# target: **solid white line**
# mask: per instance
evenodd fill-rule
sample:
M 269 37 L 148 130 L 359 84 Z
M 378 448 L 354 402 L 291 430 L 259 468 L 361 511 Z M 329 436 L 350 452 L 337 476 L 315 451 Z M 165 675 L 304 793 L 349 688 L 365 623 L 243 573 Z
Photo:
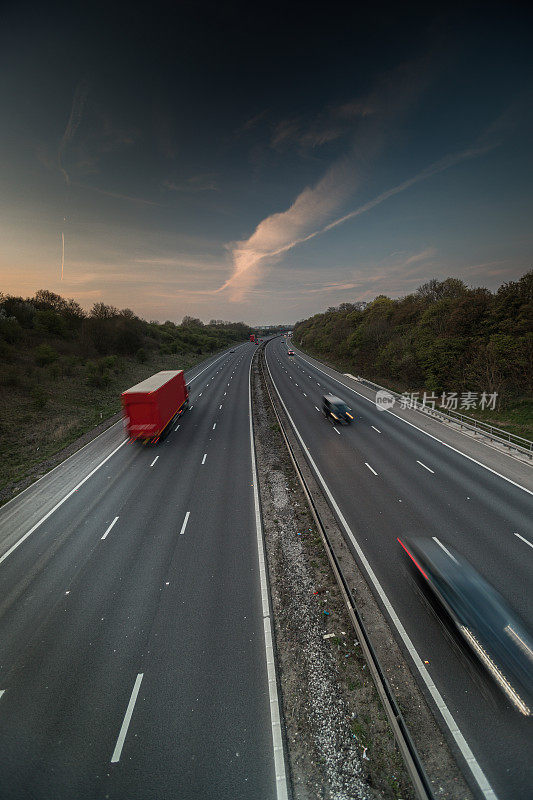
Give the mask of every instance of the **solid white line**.
M 220 356 L 220 357 L 213 361 L 196 375 L 188 381 L 187 380 L 188 385 L 198 378 L 201 374 L 218 362 L 220 359 L 224 357 L 224 354 Z
M 183 522 L 182 527 L 180 531 L 180 535 L 183 535 L 185 531 L 188 521 L 190 515 L 190 511 L 187 511 Z
M 533 496 L 533 491 L 527 488 L 487 466 L 481 462 L 443 441 L 436 436 L 424 430 L 413 423 L 393 413 L 389 408 L 383 412 L 414 428 L 425 435 L 441 444 L 488 471 Z M 323 370 L 307 361 L 307 359 L 299 353 L 299 357 L 318 371 L 340 384 L 343 388 L 348 390 L 375 406 L 375 402 L 333 376 L 330 375 Z
M 340 509 L 309 451 L 288 410 L 275 383 L 269 367 L 267 357 L 267 367 L 272 381 L 282 405 L 300 442 L 308 460 L 316 474 L 350 540 L 379 596 L 410 655 L 420 675 L 433 699 L 486 800 L 497 800 L 497 797 L 442 697 L 392 605 Z
M 455 563 L 458 563 L 457 560 L 452 554 L 440 541 L 437 537 L 433 536 L 432 538 L 441 548 Z
M 0 564 L 9 557 L 9 555 L 33 533 L 44 522 L 60 507 L 98 470 L 121 448 L 130 440 L 126 439 L 118 446 L 83 479 L 71 490 L 25 534 L 6 551 L 0 558 Z
M 105 540 L 108 534 L 119 519 L 119 516 L 116 516 L 107 529 L 104 534 L 101 538 L 101 540 Z
M 366 461 L 365 464 L 371 472 L 375 475 L 377 475 L 377 473 Z
M 515 532 L 514 536 L 515 535 L 516 536 L 529 546 L 533 548 L 533 544 L 519 534 Z
M 274 655 L 273 637 L 268 596 L 268 587 L 266 574 L 263 537 L 259 497 L 257 471 L 255 454 L 251 398 L 251 370 L 252 364 L 250 360 L 249 381 L 249 425 L 253 489 L 256 531 L 264 631 L 271 723 L 277 800 L 288 800 L 288 789 L 282 737 L 280 706 L 277 689 L 276 665 Z
M 153 467 L 157 460 L 158 460 L 159 456 L 156 456 L 152 463 L 151 463 L 150 467 Z
M 111 760 L 111 763 L 117 763 L 120 759 L 121 753 L 133 712 L 140 686 L 143 677 L 143 673 L 138 673 L 131 695 L 123 722 L 119 734 Z
M 216 421 L 213 425 L 212 430 L 215 430 L 217 422 L 216 424 Z
M 431 473 L 434 474 L 434 471 L 421 462 L 422 461 L 417 460 L 417 463 Z
M 377 432 L 380 434 L 381 434 L 381 431 L 374 426 L 372 425 L 371 427 Z
M 123 425 L 123 417 L 111 425 L 86 444 L 63 461 L 58 464 L 27 487 L 2 505 L 0 510 L 4 511 L 8 505 L 12 503 L 19 498 L 23 494 L 27 492 L 31 489 L 38 483 L 42 481 L 53 472 L 63 466 L 68 461 L 76 456 L 91 445 L 98 439 L 111 431 L 115 427 L 118 425 Z
M 202 460 L 201 464 L 204 465 L 205 461 L 206 461 L 207 453 L 205 453 Z

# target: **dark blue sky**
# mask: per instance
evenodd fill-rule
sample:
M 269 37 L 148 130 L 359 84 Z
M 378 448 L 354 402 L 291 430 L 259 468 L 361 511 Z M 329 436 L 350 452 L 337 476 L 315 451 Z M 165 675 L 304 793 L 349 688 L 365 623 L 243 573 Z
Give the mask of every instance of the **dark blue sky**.
M 290 322 L 341 302 L 407 293 L 432 277 L 460 276 L 469 284 L 494 288 L 530 269 L 532 250 L 532 17 L 521 4 L 369 7 L 355 4 L 252 4 L 188 2 L 137 6 L 7 4 L 0 19 L 0 290 L 27 295 L 43 287 L 77 299 L 86 307 L 98 300 L 133 309 L 146 318 L 179 320 L 184 314 L 259 322 Z

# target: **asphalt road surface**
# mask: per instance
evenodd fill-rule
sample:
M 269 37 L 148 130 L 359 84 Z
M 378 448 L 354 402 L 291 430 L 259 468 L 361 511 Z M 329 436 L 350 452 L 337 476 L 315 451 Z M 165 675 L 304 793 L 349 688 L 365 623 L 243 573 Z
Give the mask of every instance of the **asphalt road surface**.
M 122 424 L 114 426 L 0 510 L 0 642 L 0 797 L 4 800 L 77 798 L 215 800 L 277 798 L 277 794 L 264 630 L 264 610 L 260 584 L 250 444 L 248 381 L 253 345 L 244 344 L 189 371 L 190 407 L 174 424 L 168 436 L 153 448 L 126 442 Z
M 337 373 L 337 381 L 300 352 L 288 357 L 286 344 L 277 338 L 266 346 L 267 363 L 280 394 L 314 462 L 385 595 L 381 604 L 390 604 L 400 624 L 391 626 L 405 652 L 411 643 L 427 679 L 414 669 L 426 695 L 435 709 L 428 686 L 433 682 L 446 706 L 437 717 L 477 796 L 513 800 L 533 797 L 532 720 L 516 712 L 433 613 L 410 578 L 396 536 L 434 536 L 463 554 L 499 590 L 532 630 L 533 506 L 531 493 L 501 477 L 369 402 L 347 388 L 350 382 Z M 329 392 L 342 398 L 355 412 L 355 422 L 348 426 L 335 426 L 321 414 L 321 396 Z M 502 468 L 527 473 L 531 468 L 485 447 L 487 459 L 498 459 Z M 455 445 L 468 452 L 469 441 L 455 433 Z M 424 427 L 424 415 L 413 413 Z M 452 734 L 453 720 L 459 728 Z M 399 634 L 402 625 L 407 638 Z

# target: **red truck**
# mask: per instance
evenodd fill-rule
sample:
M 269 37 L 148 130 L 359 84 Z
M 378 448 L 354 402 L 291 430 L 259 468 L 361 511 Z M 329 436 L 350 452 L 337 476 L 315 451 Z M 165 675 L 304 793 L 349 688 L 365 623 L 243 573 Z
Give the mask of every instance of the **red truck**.
M 128 389 L 121 394 L 122 405 L 126 428 L 130 438 L 147 442 L 156 443 L 167 426 L 176 415 L 184 410 L 188 404 L 188 391 L 185 381 L 183 370 L 162 371 L 146 379 L 140 383 Z
M 255 336 L 256 335 L 252 334 L 250 336 L 250 342 L 255 342 Z

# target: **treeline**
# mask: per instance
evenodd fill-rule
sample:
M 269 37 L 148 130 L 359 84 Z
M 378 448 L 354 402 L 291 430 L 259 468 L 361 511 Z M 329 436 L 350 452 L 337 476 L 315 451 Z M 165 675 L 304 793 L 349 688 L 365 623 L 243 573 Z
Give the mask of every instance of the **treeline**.
M 175 355 L 177 367 L 180 355 L 193 353 L 197 355 L 208 354 L 240 340 L 248 338 L 251 331 L 243 322 L 234 323 L 221 320 L 213 320 L 206 326 L 200 320 L 186 315 L 180 325 L 167 320 L 162 325 L 155 321 L 148 322 L 140 318 L 130 309 L 118 309 L 100 302 L 94 304 L 90 312 L 85 312 L 78 303 L 47 290 L 38 290 L 34 297 L 28 298 L 0 294 L 0 361 L 8 365 L 15 362 L 22 351 L 33 356 L 34 363 L 40 367 L 48 366 L 53 376 L 69 374 L 75 364 L 85 364 L 88 382 L 95 386 L 104 385 L 109 382 L 109 370 L 113 369 L 120 358 L 133 358 L 145 363 L 154 354 Z
M 432 392 L 457 391 L 497 392 L 501 401 L 531 392 L 533 381 L 533 271 L 529 271 L 520 280 L 504 284 L 494 293 L 484 288 L 470 288 L 461 280 L 452 277 L 442 281 L 434 279 L 422 285 L 413 293 L 396 300 L 381 294 L 370 303 L 343 303 L 294 326 L 294 341 L 309 352 L 331 359 L 349 371 L 402 391 L 426 389 Z

